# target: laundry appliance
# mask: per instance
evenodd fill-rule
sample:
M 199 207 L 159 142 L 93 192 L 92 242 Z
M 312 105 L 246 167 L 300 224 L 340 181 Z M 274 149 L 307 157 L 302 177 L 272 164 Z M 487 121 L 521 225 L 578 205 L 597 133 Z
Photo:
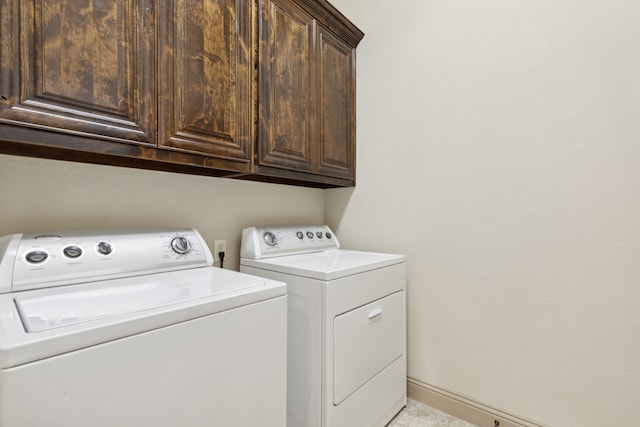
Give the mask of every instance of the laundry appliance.
M 288 291 L 288 370 L 287 427 L 385 426 L 406 404 L 406 318 L 405 314 L 406 264 L 404 255 L 364 252 L 341 249 L 337 238 L 327 226 L 281 226 L 277 227 L 249 227 L 242 232 L 240 271 L 249 274 L 286 282 Z
M 0 427 L 125 427 L 284 426 L 286 417 L 286 284 L 213 267 L 211 254 L 200 234 L 194 229 L 157 230 L 98 230 L 9 235 L 0 238 Z

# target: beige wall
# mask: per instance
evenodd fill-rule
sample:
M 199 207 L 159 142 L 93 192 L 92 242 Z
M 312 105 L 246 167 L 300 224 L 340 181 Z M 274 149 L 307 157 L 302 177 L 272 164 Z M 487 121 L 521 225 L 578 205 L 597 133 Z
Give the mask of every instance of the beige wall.
M 635 425 L 640 418 L 640 107 L 640 2 L 633 0 L 544 0 L 538 1 L 476 0 L 331 0 L 367 34 L 358 49 L 358 187 L 327 191 L 326 218 L 345 246 L 371 250 L 404 252 L 409 257 L 408 310 L 409 376 L 518 416 L 555 426 Z
M 192 227 L 198 229 L 211 247 L 215 238 L 228 238 L 228 252 L 224 267 L 238 269 L 240 236 L 242 228 L 255 225 L 298 223 L 324 223 L 324 194 L 323 190 L 150 171 L 0 155 L 0 236 L 10 233 L 100 227 Z

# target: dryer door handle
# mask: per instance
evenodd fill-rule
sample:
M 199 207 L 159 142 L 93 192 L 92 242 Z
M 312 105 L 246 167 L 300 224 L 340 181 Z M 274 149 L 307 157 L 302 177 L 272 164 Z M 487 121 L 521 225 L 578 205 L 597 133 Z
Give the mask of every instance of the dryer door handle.
M 369 322 L 372 322 L 378 319 L 382 316 L 383 311 L 382 307 L 378 307 L 368 312 L 368 318 Z

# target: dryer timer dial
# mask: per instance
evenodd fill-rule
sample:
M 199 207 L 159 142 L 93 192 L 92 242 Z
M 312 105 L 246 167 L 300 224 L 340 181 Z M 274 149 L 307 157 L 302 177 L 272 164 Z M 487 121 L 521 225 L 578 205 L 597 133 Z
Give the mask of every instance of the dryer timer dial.
M 276 245 L 278 242 L 276 235 L 272 232 L 268 231 L 263 233 L 263 238 L 266 244 L 272 247 Z

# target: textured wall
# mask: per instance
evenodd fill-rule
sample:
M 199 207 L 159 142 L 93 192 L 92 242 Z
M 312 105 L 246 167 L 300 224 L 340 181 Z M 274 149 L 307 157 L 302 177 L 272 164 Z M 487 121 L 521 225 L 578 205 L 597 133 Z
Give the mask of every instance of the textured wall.
M 334 4 L 367 33 L 358 50 L 358 187 L 327 191 L 326 218 L 345 246 L 372 250 L 404 252 L 409 257 L 408 310 L 409 376 L 516 415 L 554 426 L 632 425 L 640 418 L 640 339 L 640 114 L 640 3 L 636 1 L 535 1 L 333 0 Z
M 103 227 L 192 227 L 198 229 L 211 247 L 215 238 L 228 238 L 225 268 L 238 268 L 241 230 L 246 226 L 294 223 L 324 223 L 324 194 L 323 190 L 178 174 L 0 155 L 0 235 L 21 232 Z

